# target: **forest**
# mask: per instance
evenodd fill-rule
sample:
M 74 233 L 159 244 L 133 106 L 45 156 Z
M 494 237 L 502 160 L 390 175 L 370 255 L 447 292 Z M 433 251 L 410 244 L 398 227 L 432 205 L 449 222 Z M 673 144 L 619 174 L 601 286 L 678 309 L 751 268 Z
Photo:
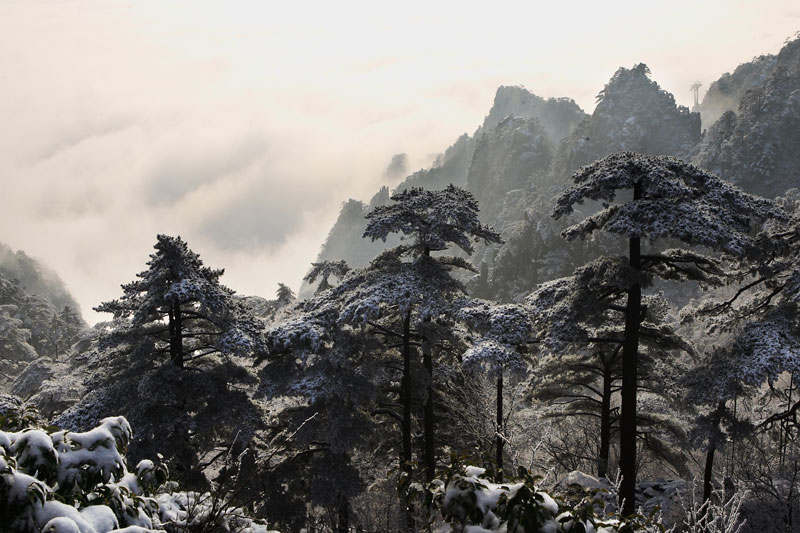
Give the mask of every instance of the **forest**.
M 384 186 L 367 202 L 348 199 L 306 274 L 298 295 L 281 283 L 273 297 L 237 294 L 223 283 L 224 265 L 208 266 L 181 236 L 158 234 L 115 298 L 95 305 L 107 320 L 89 327 L 58 274 L 20 250 L 0 244 L 0 531 L 67 533 L 226 532 L 690 532 L 729 533 L 800 531 L 800 113 L 800 37 L 794 37 L 777 54 L 756 57 L 715 82 L 692 110 L 678 105 L 643 63 L 618 69 L 598 94 L 595 112 L 587 115 L 571 98 L 544 99 L 521 87 L 499 87 L 493 106 L 474 134 L 460 136 L 431 166 L 411 174 L 392 190 Z

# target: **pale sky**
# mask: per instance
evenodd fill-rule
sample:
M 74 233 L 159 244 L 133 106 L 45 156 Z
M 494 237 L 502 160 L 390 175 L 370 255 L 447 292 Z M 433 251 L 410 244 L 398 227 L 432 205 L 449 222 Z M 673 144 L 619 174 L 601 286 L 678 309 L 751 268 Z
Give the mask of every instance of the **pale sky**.
M 0 0 L 0 241 L 35 256 L 57 271 L 79 302 L 88 322 L 106 319 L 90 308 L 122 294 L 119 286 L 143 270 L 157 233 L 180 234 L 210 267 L 227 269 L 223 282 L 240 293 L 273 297 L 279 281 L 296 289 L 332 224 L 341 203 L 351 197 L 367 200 L 385 181 L 382 175 L 394 154 L 406 152 L 413 172 L 465 132 L 472 133 L 487 114 L 498 85 L 523 85 L 539 96 L 570 96 L 591 113 L 596 95 L 618 67 L 647 62 L 654 79 L 683 105 L 690 105 L 692 81 L 710 82 L 756 55 L 775 52 L 800 29 L 800 7 L 795 0 L 745 1 L 485 2 L 350 2 L 196 1 Z

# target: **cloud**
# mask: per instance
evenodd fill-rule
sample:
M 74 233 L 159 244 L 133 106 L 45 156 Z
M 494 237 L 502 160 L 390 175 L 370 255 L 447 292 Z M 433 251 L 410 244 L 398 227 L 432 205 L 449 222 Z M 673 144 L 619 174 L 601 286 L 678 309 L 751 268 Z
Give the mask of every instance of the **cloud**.
M 172 205 L 201 188 L 232 179 L 247 171 L 250 166 L 255 164 L 267 153 L 269 144 L 263 136 L 255 132 L 230 132 L 235 137 L 231 138 L 218 134 L 210 135 L 208 131 L 199 136 L 195 135 L 189 143 L 184 136 L 186 128 L 181 128 L 162 143 L 141 179 L 143 184 L 143 193 L 147 201 L 155 206 Z
M 295 176 L 270 174 L 268 170 L 254 167 L 246 178 L 238 182 L 227 180 L 207 189 L 206 194 L 198 194 L 189 200 L 182 209 L 197 213 L 196 220 L 192 222 L 192 232 L 201 235 L 215 246 L 225 250 L 264 250 L 277 253 L 278 248 L 292 238 L 305 226 L 310 215 L 324 209 L 330 196 L 329 192 L 299 179 Z

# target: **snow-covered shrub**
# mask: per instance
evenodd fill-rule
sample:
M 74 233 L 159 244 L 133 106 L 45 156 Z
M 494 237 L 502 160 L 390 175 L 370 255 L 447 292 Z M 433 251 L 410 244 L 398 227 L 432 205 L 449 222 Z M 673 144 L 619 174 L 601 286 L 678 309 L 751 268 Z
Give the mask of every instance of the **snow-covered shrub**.
M 266 526 L 256 523 L 229 506 L 219 507 L 219 497 L 210 494 L 178 491 L 175 483 L 167 482 L 167 467 L 159 462 L 143 460 L 130 472 L 123 456 L 133 434 L 128 421 L 122 416 L 104 418 L 97 427 L 85 432 L 70 432 L 51 427 L 39 427 L 35 424 L 19 427 L 20 417 L 5 417 L 0 420 L 0 530 L 20 532 L 77 533 L 125 533 L 209 531 L 209 526 L 217 530 L 253 533 L 266 532 Z M 34 415 L 26 419 L 35 423 Z
M 425 486 L 418 483 L 400 483 L 410 504 L 419 506 L 437 533 L 528 533 L 532 532 L 553 533 L 566 532 L 577 533 L 656 532 L 665 531 L 656 514 L 647 517 L 639 515 L 624 518 L 614 515 L 605 515 L 603 502 L 590 492 L 578 502 L 568 502 L 538 489 L 538 479 L 521 467 L 517 479 L 507 483 L 494 483 L 487 478 L 485 469 L 455 464 Z
M 97 533 L 127 526 L 154 527 L 150 517 L 157 508 L 155 501 L 145 496 L 135 474 L 128 472 L 122 454 L 132 434 L 129 424 L 122 416 L 103 419 L 98 427 L 84 433 L 60 431 L 53 428 L 28 427 L 14 431 L 0 431 L 0 521 L 15 531 L 70 531 L 70 522 L 82 533 Z M 159 466 L 161 481 L 166 480 L 166 468 Z
M 17 431 L 41 423 L 39 412 L 35 407 L 24 402 L 16 396 L 9 394 L 0 394 L 0 430 L 11 431 Z

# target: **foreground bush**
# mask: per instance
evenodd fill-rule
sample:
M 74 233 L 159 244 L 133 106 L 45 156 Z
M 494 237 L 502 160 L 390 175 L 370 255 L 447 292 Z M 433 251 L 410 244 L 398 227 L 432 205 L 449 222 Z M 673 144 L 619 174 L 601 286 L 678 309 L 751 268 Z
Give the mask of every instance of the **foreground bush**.
M 593 494 L 588 494 L 579 501 L 568 502 L 551 496 L 537 487 L 537 480 L 524 469 L 520 469 L 518 478 L 508 483 L 492 483 L 483 468 L 455 465 L 424 487 L 417 483 L 411 483 L 403 488 L 411 505 L 420 508 L 431 525 L 440 533 L 556 533 L 560 532 L 583 533 L 663 532 L 664 528 L 655 514 L 648 517 L 638 515 L 622 518 L 613 513 L 606 513 L 604 503 Z
M 69 432 L 38 425 L 33 415 L 7 412 L 0 416 L 0 530 L 17 532 L 78 533 L 123 533 L 215 531 L 233 531 L 245 533 L 266 533 L 267 528 L 242 515 L 222 495 L 216 494 L 178 491 L 176 485 L 167 481 L 167 469 L 165 465 L 148 460 L 141 461 L 130 472 L 123 456 L 132 435 L 131 427 L 124 417 L 104 418 L 98 426 L 86 432 Z

